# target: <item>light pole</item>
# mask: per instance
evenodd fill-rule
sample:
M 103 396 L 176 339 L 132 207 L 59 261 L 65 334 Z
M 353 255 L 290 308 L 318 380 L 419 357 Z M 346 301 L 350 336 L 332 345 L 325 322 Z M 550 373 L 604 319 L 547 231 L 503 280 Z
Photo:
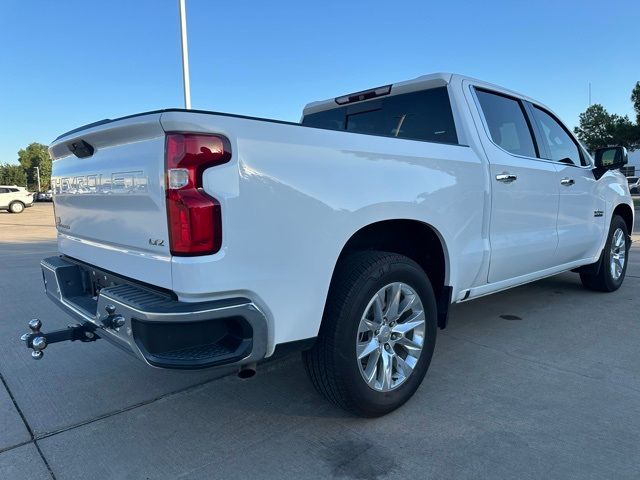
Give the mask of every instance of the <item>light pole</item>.
M 181 31 L 182 60 L 183 72 L 184 101 L 185 107 L 187 110 L 191 109 L 190 88 L 188 56 L 187 37 L 186 14 L 185 0 L 179 0 L 180 23 Z
M 41 189 L 40 176 L 39 167 L 35 166 L 37 167 L 34 167 L 36 171 L 37 179 L 37 190 L 39 193 Z

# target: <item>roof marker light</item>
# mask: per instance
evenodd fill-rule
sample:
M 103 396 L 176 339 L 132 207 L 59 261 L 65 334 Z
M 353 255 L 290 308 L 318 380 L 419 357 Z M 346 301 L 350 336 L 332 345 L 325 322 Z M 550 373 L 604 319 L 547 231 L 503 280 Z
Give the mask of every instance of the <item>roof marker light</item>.
M 373 98 L 390 94 L 392 85 L 387 85 L 372 89 L 358 92 L 335 98 L 335 102 L 340 105 L 366 100 Z

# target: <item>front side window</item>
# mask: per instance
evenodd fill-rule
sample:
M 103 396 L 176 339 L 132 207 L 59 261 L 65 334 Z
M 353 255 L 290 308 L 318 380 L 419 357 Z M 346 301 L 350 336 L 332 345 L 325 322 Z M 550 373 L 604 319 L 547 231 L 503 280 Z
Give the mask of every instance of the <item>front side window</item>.
M 8 193 L 8 189 L 4 188 L 0 188 L 0 194 Z
M 533 105 L 533 115 L 534 119 L 537 124 L 539 132 L 542 137 L 541 142 L 545 148 L 541 153 L 542 157 L 550 160 L 577 165 L 583 164 L 579 149 L 576 143 L 558 121 L 545 111 Z
M 537 157 L 537 153 L 521 102 L 515 99 L 481 90 L 476 90 L 477 96 L 490 132 L 491 139 L 499 146 L 510 153 L 530 157 Z
M 431 89 L 384 97 L 366 102 L 349 105 L 306 115 L 302 121 L 303 125 L 320 128 L 408 139 L 457 144 L 458 140 L 450 102 L 446 86 Z

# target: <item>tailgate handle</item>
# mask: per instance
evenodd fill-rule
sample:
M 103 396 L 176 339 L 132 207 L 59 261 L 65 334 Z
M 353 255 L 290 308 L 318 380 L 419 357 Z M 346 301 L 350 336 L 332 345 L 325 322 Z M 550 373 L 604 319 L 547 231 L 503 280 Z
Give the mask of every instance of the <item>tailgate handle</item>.
M 82 140 L 78 140 L 67 145 L 69 149 L 77 158 L 84 158 L 92 156 L 94 152 L 94 147 L 86 141 Z

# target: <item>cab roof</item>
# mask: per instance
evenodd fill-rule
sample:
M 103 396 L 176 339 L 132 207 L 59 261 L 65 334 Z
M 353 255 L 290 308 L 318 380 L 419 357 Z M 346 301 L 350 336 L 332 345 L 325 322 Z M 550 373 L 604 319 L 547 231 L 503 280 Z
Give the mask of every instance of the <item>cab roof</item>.
M 389 91 L 383 95 L 394 95 L 444 86 L 454 82 L 466 80 L 475 85 L 494 90 L 530 101 L 541 105 L 541 103 L 517 92 L 468 76 L 454 73 L 444 72 L 439 72 L 420 76 L 410 80 L 395 83 L 377 87 L 324 100 L 308 103 L 304 108 L 303 115 L 306 115 L 335 108 L 341 105 L 340 100 L 356 97 L 353 101 L 365 101 L 377 97 L 374 95 L 370 95 L 372 92 L 386 88 Z M 364 99 L 359 97 L 364 95 Z

